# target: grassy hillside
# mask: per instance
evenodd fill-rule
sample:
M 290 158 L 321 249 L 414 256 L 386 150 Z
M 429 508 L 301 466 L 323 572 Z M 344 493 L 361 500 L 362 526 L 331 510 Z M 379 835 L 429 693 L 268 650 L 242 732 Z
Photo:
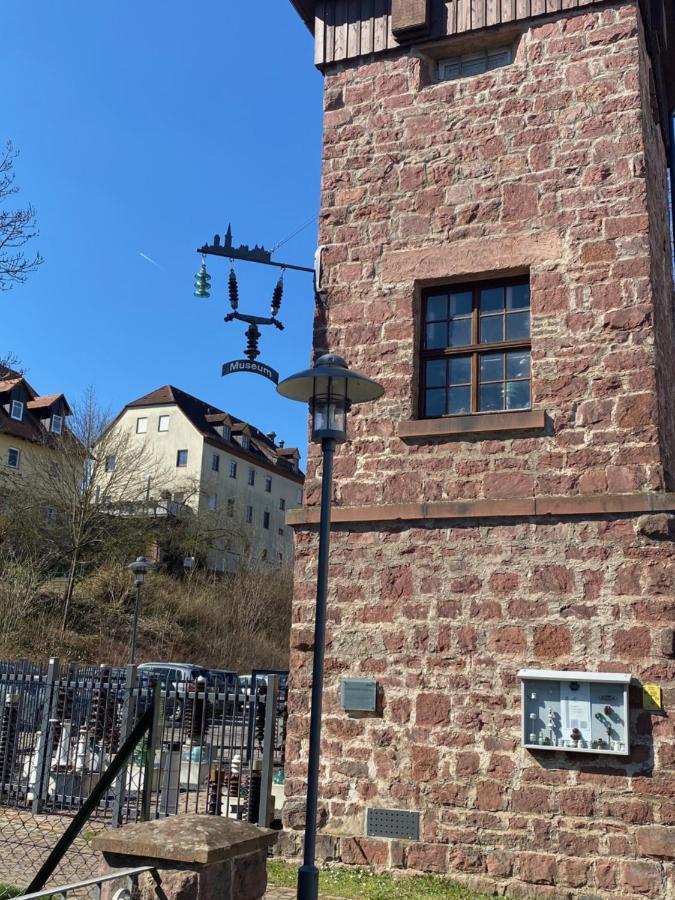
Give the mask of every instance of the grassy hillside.
M 137 653 L 138 661 L 161 660 L 183 661 L 246 672 L 254 668 L 287 668 L 292 586 L 290 575 L 272 569 L 264 573 L 218 576 L 196 573 L 188 577 L 174 577 L 157 571 L 148 575 L 143 589 Z M 0 659 L 26 657 L 37 660 L 57 655 L 66 660 L 92 664 L 104 662 L 119 664 L 127 662 L 134 601 L 132 577 L 124 566 L 109 564 L 77 584 L 67 630 L 61 633 L 63 587 L 59 580 L 36 583 L 30 572 L 17 567 L 4 567 L 0 575 Z

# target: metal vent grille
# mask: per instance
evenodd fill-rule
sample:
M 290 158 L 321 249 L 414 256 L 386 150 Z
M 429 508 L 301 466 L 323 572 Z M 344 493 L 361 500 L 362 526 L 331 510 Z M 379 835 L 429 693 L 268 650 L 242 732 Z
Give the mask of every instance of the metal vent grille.
M 368 808 L 367 813 L 367 827 L 366 832 L 368 837 L 395 838 L 418 841 L 420 833 L 420 813 L 411 811 L 377 808 Z

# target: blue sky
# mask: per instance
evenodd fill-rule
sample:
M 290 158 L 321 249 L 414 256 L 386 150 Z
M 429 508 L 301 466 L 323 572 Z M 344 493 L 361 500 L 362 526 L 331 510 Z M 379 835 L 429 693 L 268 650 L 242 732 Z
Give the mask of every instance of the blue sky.
M 31 202 L 37 210 L 40 235 L 33 245 L 45 256 L 45 265 L 24 284 L 2 295 L 0 354 L 11 351 L 19 357 L 36 389 L 45 394 L 62 390 L 75 401 L 91 383 L 102 405 L 115 412 L 130 400 L 169 382 L 306 449 L 306 408 L 278 397 L 271 382 L 245 373 L 221 378 L 221 363 L 244 355 L 244 326 L 221 321 L 227 311 L 227 260 L 208 259 L 213 288 L 210 301 L 193 299 L 193 276 L 201 262 L 194 250 L 232 223 L 235 242 L 275 244 L 319 212 L 322 79 L 312 64 L 312 38 L 287 0 L 265 0 L 264 5 L 229 1 L 197 5 L 178 0 L 119 0 L 115 4 L 62 0 L 3 0 L 0 81 L 3 85 L 0 141 L 11 139 L 21 154 L 15 166 L 20 202 Z M 267 329 L 261 342 L 262 358 L 285 376 L 310 364 L 313 306 L 311 275 L 288 273 L 281 317 L 287 330 Z M 266 315 L 278 270 L 238 262 L 241 310 Z M 312 265 L 317 228 L 313 224 L 275 255 L 285 261 Z

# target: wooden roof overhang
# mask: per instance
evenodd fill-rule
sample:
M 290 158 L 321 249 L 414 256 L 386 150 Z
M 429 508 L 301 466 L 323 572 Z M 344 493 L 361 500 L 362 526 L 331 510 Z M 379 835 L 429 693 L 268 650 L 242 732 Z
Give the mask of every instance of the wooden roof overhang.
M 639 3 L 654 71 L 665 141 L 671 143 L 668 124 L 671 112 L 675 109 L 675 2 L 659 0 L 291 0 L 292 4 L 315 37 L 315 63 L 322 70 L 332 64 L 399 49 L 412 44 L 439 44 L 452 37 L 489 30 L 508 29 L 523 23 L 540 19 L 570 15 L 579 10 L 619 3 Z

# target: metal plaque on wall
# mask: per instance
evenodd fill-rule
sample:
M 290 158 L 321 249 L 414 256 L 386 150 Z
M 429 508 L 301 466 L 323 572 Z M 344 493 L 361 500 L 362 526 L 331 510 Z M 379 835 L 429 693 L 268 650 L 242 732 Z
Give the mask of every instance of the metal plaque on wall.
M 366 836 L 371 837 L 394 838 L 417 841 L 420 839 L 420 813 L 415 811 L 377 808 L 368 808 L 367 813 L 367 819 Z

